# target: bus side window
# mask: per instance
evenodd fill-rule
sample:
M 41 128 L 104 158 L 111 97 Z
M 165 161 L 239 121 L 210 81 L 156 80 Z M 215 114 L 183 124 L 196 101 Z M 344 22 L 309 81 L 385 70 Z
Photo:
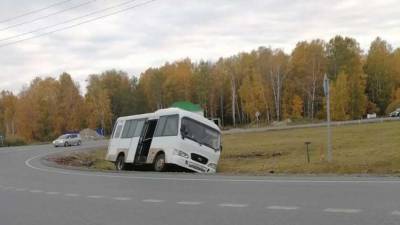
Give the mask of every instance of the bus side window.
M 176 136 L 178 133 L 178 120 L 179 116 L 177 115 L 172 115 L 168 116 L 161 116 L 157 125 L 156 131 L 154 136 Z
M 130 138 L 134 137 L 134 135 L 137 125 L 138 121 L 137 120 L 133 120 L 132 122 L 131 120 L 131 125 L 127 135 L 128 138 Z
M 132 120 L 127 120 L 125 123 L 124 127 L 122 131 L 122 134 L 121 138 L 128 138 L 128 133 L 130 129 L 132 122 Z
M 156 137 L 163 136 L 162 133 L 164 129 L 167 117 L 165 116 L 161 116 L 157 124 L 156 130 L 154 136 Z
M 176 136 L 178 133 L 178 115 L 173 115 L 175 116 L 169 116 L 167 119 L 163 133 L 163 136 Z
M 119 138 L 121 133 L 122 128 L 122 124 L 119 124 L 117 127 L 116 131 L 113 138 Z
M 145 119 L 141 119 L 143 120 L 138 120 L 137 123 L 136 128 L 134 134 L 133 138 L 134 137 L 139 137 L 141 134 L 145 121 Z

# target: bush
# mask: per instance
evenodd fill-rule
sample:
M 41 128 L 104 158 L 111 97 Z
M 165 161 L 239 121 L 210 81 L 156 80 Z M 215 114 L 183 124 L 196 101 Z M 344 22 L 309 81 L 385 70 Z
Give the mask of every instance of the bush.
M 17 137 L 9 137 L 4 140 L 3 146 L 20 146 L 28 144 L 21 138 Z

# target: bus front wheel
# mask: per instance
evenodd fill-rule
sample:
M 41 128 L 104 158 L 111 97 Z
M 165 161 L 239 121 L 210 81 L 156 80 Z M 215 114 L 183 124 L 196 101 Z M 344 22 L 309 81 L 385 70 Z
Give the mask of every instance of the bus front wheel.
M 154 170 L 157 172 L 162 172 L 166 170 L 165 156 L 166 155 L 162 153 L 157 155 L 154 161 Z
M 121 154 L 117 157 L 117 160 L 115 162 L 115 166 L 117 171 L 125 170 L 126 165 L 124 160 L 124 156 L 125 155 Z

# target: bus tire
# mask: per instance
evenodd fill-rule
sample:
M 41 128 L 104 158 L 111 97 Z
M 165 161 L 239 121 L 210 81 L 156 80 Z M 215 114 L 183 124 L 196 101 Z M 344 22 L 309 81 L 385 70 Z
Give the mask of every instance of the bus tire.
M 161 153 L 157 155 L 154 161 L 153 166 L 154 171 L 158 172 L 162 172 L 165 171 L 167 166 L 165 162 L 165 154 L 163 153 Z
M 117 160 L 115 162 L 115 167 L 117 171 L 121 171 L 126 169 L 126 166 L 124 156 L 125 155 L 121 154 L 119 156 L 118 154 Z

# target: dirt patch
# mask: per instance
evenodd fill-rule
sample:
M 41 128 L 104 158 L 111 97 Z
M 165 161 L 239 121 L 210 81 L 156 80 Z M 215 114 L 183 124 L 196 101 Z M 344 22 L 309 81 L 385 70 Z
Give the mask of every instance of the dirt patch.
M 46 158 L 47 161 L 53 162 L 59 165 L 66 166 L 79 167 L 92 168 L 106 170 L 113 170 L 114 166 L 112 163 L 105 160 L 105 149 L 97 149 L 84 152 L 75 152 L 64 154 L 53 155 Z

